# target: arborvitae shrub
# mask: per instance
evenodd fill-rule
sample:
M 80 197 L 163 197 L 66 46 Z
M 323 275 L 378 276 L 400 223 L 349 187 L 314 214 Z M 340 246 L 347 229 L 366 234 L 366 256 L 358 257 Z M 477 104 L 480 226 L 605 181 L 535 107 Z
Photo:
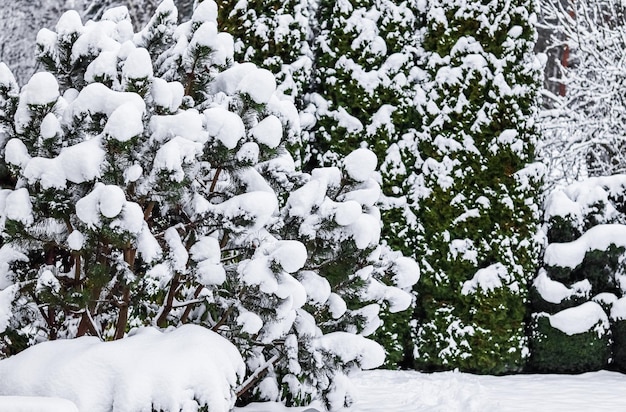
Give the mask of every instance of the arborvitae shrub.
M 528 354 L 526 330 L 528 284 L 536 272 L 539 247 L 535 235 L 539 222 L 539 194 L 543 168 L 535 162 L 535 146 L 539 133 L 534 124 L 539 83 L 539 65 L 533 52 L 535 37 L 533 3 L 526 0 L 478 2 L 439 0 L 426 3 L 424 48 L 427 53 L 427 75 L 421 84 L 422 122 L 412 140 L 414 163 L 411 169 L 409 199 L 412 214 L 408 233 L 423 272 L 417 290 L 417 308 L 415 314 L 415 366 L 419 369 L 434 370 L 457 369 L 481 373 L 503 373 L 519 371 L 524 367 Z

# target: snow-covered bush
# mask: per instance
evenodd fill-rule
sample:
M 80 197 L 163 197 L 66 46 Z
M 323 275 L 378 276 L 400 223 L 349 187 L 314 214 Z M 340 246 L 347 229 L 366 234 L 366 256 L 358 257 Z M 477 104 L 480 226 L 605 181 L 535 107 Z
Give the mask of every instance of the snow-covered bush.
M 428 53 L 427 76 L 419 102 L 424 109 L 423 124 L 410 147 L 415 159 L 411 168 L 409 201 L 415 216 L 404 237 L 411 240 L 422 270 L 416 312 L 416 364 L 419 369 L 458 369 L 482 373 L 504 373 L 518 371 L 524 367 L 528 354 L 526 331 L 528 284 L 536 272 L 539 248 L 534 236 L 539 225 L 538 199 L 543 167 L 535 163 L 535 146 L 538 136 L 534 121 L 537 111 L 540 63 L 533 51 L 536 36 L 534 2 L 529 0 L 471 2 L 452 0 L 435 0 L 426 3 L 424 48 Z
M 531 368 L 546 371 L 582 372 L 608 366 L 609 357 L 613 359 L 617 368 L 625 369 L 622 345 L 626 339 L 622 323 L 623 317 L 619 304 L 626 291 L 626 213 L 626 175 L 591 178 L 551 192 L 547 198 L 544 209 L 544 230 L 548 244 L 544 252 L 543 266 L 531 286 L 531 304 L 534 315 L 531 339 Z M 611 335 L 614 342 L 611 348 Z
M 54 31 L 43 29 L 38 36 L 38 54 L 48 71 L 35 74 L 20 92 L 7 66 L 0 66 L 0 98 L 8 188 L 0 191 L 0 214 L 4 244 L 0 250 L 0 348 L 6 356 L 43 341 L 91 335 L 107 341 L 124 338 L 132 327 L 176 328 L 188 323 L 206 326 L 233 343 L 244 359 L 247 374 L 234 391 L 241 401 L 268 399 L 301 405 L 320 397 L 331 410 L 352 402 L 346 375 L 355 370 L 380 366 L 385 355 L 379 345 L 366 338 L 380 326 L 378 314 L 382 307 L 395 311 L 406 309 L 412 300 L 409 291 L 419 276 L 416 263 L 380 244 L 381 221 L 377 203 L 382 193 L 376 177 L 376 155 L 363 148 L 346 157 L 339 167 L 317 169 L 308 174 L 297 171 L 283 140 L 299 135 L 299 115 L 291 101 L 279 99 L 273 74 L 250 63 L 234 63 L 234 38 L 217 30 L 217 5 L 211 0 L 199 1 L 190 21 L 180 24 L 172 0 L 164 0 L 144 29 L 134 32 L 126 7 L 107 10 L 100 21 L 83 23 L 75 12 L 64 13 Z

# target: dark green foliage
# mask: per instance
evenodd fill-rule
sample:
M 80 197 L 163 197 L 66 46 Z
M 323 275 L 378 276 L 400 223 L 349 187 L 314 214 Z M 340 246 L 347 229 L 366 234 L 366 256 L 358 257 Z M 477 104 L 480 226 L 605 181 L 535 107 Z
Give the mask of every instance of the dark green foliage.
M 532 323 L 533 333 L 530 346 L 532 355 L 529 364 L 529 370 L 538 372 L 551 373 L 579 373 L 598 370 L 607 367 L 611 354 L 611 332 L 604 333 L 599 337 L 597 331 L 593 330 L 578 334 L 569 335 L 551 326 L 548 316 L 537 315 Z
M 613 367 L 622 372 L 626 372 L 626 320 L 614 320 L 611 328 L 613 341 L 612 350 L 612 367 Z
M 573 221 L 571 216 L 552 216 L 548 223 L 547 241 L 550 243 L 559 243 L 572 241 L 579 237 L 581 234 L 580 230 L 576 227 L 576 223 Z

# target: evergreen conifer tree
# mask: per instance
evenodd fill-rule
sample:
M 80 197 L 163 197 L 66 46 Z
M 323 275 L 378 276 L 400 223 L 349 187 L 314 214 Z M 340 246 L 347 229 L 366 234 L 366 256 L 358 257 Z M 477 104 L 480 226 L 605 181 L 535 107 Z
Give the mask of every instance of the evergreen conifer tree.
M 38 54 L 48 71 L 35 74 L 20 92 L 7 66 L 0 66 L 0 99 L 6 166 L 13 184 L 0 192 L 0 213 L 4 245 L 1 249 L 0 304 L 13 309 L 0 318 L 0 348 L 5 356 L 45 340 L 91 335 L 104 340 L 123 339 L 131 328 L 146 325 L 168 328 L 194 322 L 220 333 L 239 348 L 249 372 L 236 393 L 243 402 L 255 399 L 281 400 L 298 406 L 319 398 L 332 410 L 351 403 L 347 374 L 362 367 L 375 367 L 383 363 L 383 350 L 367 337 L 380 326 L 378 314 L 382 305 L 396 312 L 410 306 L 409 290 L 417 280 L 416 263 L 380 244 L 379 184 L 375 181 L 377 158 L 365 148 L 349 155 L 338 166 L 299 172 L 282 138 L 298 135 L 299 116 L 291 101 L 280 99 L 272 73 L 251 63 L 234 63 L 234 37 L 217 30 L 218 6 L 210 0 L 198 3 L 190 20 L 180 25 L 173 0 L 164 0 L 144 28 L 135 33 L 125 6 L 105 11 L 101 21 L 84 25 L 76 12 L 64 13 L 54 31 L 43 29 L 38 36 Z
M 407 235 L 413 239 L 422 274 L 417 290 L 415 365 L 420 369 L 436 370 L 457 368 L 478 373 L 503 373 L 521 370 L 528 356 L 526 325 L 529 281 L 536 271 L 538 246 L 534 240 L 538 219 L 537 198 L 542 168 L 532 164 L 537 136 L 533 121 L 538 83 L 538 65 L 532 50 L 535 39 L 533 2 L 524 0 L 476 2 L 438 0 L 429 3 L 424 48 L 428 53 L 429 81 L 423 86 L 426 96 L 424 126 L 417 136 L 413 150 L 415 161 L 411 201 L 416 218 L 413 228 Z

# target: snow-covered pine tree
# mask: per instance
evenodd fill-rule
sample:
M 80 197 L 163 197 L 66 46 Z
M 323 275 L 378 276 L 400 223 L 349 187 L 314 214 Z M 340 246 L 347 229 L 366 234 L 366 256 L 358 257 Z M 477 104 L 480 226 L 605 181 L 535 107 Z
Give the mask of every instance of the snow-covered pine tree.
M 528 0 L 473 2 L 450 0 L 437 0 L 429 3 L 424 47 L 429 53 L 430 82 L 424 85 L 427 99 L 425 125 L 415 144 L 414 151 L 418 156 L 411 180 L 414 184 L 412 200 L 417 221 L 414 243 L 422 271 L 418 297 L 415 359 L 418 369 L 435 370 L 456 368 L 479 373 L 502 373 L 521 370 L 528 356 L 528 347 L 525 335 L 529 281 L 536 271 L 538 248 L 534 238 L 538 225 L 537 200 L 541 168 L 532 164 L 537 136 L 533 121 L 536 108 L 539 67 L 532 50 L 535 38 L 533 2 Z
M 402 311 L 411 303 L 409 290 L 417 280 L 416 262 L 380 244 L 379 184 L 375 181 L 377 157 L 364 148 L 345 158 L 339 167 L 312 170 L 311 175 L 297 171 L 282 138 L 297 134 L 299 115 L 292 102 L 280 99 L 273 74 L 250 63 L 233 63 L 234 41 L 231 35 L 217 31 L 217 5 L 210 0 L 198 4 L 190 21 L 179 24 L 173 0 L 164 0 L 143 30 L 135 33 L 125 6 L 104 11 L 101 21 L 84 25 L 76 11 L 63 14 L 54 31 L 43 29 L 38 36 L 38 52 L 49 71 L 35 74 L 20 92 L 7 66 L 0 66 L 0 86 L 5 158 L 14 186 L 0 192 L 0 212 L 4 245 L 0 250 L 0 347 L 4 356 L 45 340 L 91 335 L 107 340 L 124 338 L 130 328 L 145 325 L 177 327 L 187 323 L 200 324 L 223 335 L 240 350 L 249 372 L 236 393 L 241 400 L 268 399 L 303 405 L 318 397 L 334 410 L 352 402 L 346 374 L 363 367 L 374 367 L 383 363 L 384 351 L 366 336 L 377 330 L 381 305 Z

